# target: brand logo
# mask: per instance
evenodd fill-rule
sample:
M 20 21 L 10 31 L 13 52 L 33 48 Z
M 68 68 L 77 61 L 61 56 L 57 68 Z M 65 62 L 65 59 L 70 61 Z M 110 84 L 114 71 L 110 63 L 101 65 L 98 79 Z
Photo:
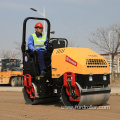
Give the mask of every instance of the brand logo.
M 77 66 L 77 62 L 70 58 L 71 57 L 66 56 L 66 62 L 67 62 L 75 66 Z
M 25 56 L 25 62 L 29 61 L 28 60 L 27 56 Z

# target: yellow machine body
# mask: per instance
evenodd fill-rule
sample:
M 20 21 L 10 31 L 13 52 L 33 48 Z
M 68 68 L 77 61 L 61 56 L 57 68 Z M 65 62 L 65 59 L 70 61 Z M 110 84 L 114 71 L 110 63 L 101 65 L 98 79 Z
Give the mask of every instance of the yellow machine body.
M 64 74 L 66 72 L 73 72 L 77 74 L 81 74 L 85 75 L 92 74 L 109 74 L 109 65 L 105 58 L 97 53 L 88 48 L 84 48 L 70 47 L 66 47 L 68 48 L 64 48 L 54 49 L 54 50 L 52 54 L 52 78 L 58 78 Z
M 10 84 L 10 79 L 13 77 L 22 77 L 23 75 L 23 71 L 13 71 L 10 70 L 6 71 L 0 72 L 0 84 Z

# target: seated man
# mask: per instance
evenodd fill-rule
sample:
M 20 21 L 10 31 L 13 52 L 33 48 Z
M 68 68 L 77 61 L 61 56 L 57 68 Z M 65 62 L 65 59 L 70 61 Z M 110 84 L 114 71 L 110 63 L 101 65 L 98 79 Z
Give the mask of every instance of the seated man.
M 37 58 L 39 63 L 39 67 L 41 72 L 40 77 L 44 77 L 46 67 L 45 64 L 44 60 L 44 56 L 47 52 L 46 48 L 45 50 L 45 45 L 44 44 L 47 39 L 47 37 L 42 34 L 43 30 L 43 25 L 39 22 L 40 23 L 36 23 L 34 29 L 35 27 L 35 33 L 31 34 L 28 41 L 28 48 L 33 52 L 37 51 L 36 52 L 37 54 Z

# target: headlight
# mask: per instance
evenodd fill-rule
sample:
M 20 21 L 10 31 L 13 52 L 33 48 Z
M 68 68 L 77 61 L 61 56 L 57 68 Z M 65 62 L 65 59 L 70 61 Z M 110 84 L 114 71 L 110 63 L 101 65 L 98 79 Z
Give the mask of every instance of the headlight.
M 93 80 L 92 76 L 89 76 L 89 81 L 93 81 Z
M 103 76 L 103 79 L 104 81 L 108 79 L 107 78 L 106 76 Z

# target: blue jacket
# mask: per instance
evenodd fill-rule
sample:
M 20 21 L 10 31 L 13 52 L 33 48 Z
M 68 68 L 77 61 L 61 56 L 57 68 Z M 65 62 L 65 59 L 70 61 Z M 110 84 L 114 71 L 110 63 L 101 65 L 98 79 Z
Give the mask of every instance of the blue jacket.
M 35 50 L 33 37 L 31 34 L 28 40 L 28 47 L 32 52 L 34 48 Z M 36 51 L 43 51 L 43 52 L 48 50 L 41 48 L 37 48 Z M 36 34 L 38 38 L 42 38 L 42 33 L 39 37 L 37 34 L 36 32 Z M 47 36 L 46 38 L 46 42 L 48 40 Z M 45 45 L 47 45 L 46 43 Z

